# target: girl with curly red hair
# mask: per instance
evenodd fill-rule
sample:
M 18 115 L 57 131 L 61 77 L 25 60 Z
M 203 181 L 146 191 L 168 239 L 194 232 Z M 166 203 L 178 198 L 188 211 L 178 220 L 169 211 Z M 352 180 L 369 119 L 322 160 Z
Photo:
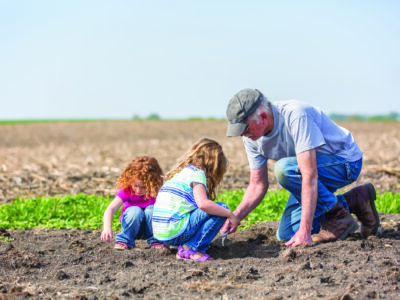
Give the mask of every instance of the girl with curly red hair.
M 153 237 L 152 226 L 152 221 L 153 207 L 158 192 L 163 183 L 162 174 L 162 170 L 155 158 L 146 156 L 139 156 L 134 159 L 122 172 L 117 181 L 117 187 L 120 189 L 116 196 L 106 209 L 103 218 L 104 228 L 101 235 L 101 240 L 112 242 L 113 237 L 112 226 L 112 220 L 116 211 L 123 205 L 121 213 L 120 220 L 122 227 L 122 231 L 116 235 L 115 249 L 126 249 L 134 247 L 136 239 L 147 239 L 147 242 L 151 247 L 160 248 L 165 246 Z

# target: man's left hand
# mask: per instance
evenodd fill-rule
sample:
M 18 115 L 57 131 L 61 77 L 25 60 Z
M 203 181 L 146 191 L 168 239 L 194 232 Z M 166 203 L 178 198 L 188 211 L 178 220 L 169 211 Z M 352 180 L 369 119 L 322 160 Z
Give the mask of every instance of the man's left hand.
M 296 247 L 302 245 L 308 246 L 312 246 L 313 245 L 312 241 L 311 234 L 307 233 L 304 233 L 300 231 L 298 231 L 286 244 L 286 246 L 292 246 Z

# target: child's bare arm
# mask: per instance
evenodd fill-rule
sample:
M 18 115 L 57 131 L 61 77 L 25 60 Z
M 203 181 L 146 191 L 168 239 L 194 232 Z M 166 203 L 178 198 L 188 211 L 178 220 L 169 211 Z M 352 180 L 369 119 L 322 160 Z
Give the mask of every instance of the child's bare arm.
M 106 209 L 104 213 L 103 220 L 103 230 L 101 236 L 101 240 L 112 242 L 113 237 L 112 228 L 112 220 L 115 213 L 123 204 L 123 201 L 117 196 L 116 196 Z
M 193 192 L 196 203 L 200 209 L 209 214 L 228 218 L 229 222 L 236 226 L 238 225 L 240 221 L 237 216 L 236 216 L 229 210 L 223 207 L 208 199 L 204 185 L 199 183 L 193 183 Z

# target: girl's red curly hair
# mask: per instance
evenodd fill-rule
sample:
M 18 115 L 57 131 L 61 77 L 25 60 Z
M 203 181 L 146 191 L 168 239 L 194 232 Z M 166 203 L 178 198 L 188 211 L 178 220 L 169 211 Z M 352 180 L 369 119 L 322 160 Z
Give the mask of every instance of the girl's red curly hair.
M 157 194 L 163 183 L 163 174 L 162 170 L 157 161 L 154 157 L 144 156 L 138 156 L 123 170 L 120 176 L 117 181 L 117 187 L 121 189 L 128 190 L 133 196 L 134 192 L 132 185 L 135 180 L 141 180 L 146 189 L 145 198 L 146 200 L 151 197 L 155 198 Z

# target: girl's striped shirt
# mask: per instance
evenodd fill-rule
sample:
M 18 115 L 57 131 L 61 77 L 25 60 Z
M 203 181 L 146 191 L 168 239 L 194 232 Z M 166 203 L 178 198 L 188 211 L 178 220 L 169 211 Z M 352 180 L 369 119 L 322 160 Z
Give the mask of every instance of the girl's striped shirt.
M 204 171 L 191 165 L 189 165 L 173 176 L 170 180 L 166 181 L 159 191 L 154 206 L 152 221 L 153 230 L 153 234 L 156 239 L 163 241 L 172 239 L 178 236 L 186 229 L 190 216 L 190 212 L 198 208 L 193 195 L 192 183 L 201 183 L 206 187 L 206 177 Z

